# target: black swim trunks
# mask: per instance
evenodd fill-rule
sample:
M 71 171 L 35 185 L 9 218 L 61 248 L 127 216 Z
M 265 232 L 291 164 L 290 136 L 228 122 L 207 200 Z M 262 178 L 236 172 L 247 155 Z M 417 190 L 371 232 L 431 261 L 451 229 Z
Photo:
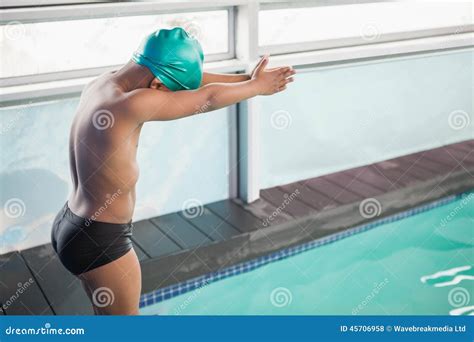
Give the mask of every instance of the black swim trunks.
M 132 223 L 124 224 L 117 224 L 95 221 L 78 216 L 71 211 L 66 203 L 56 217 L 53 224 L 51 236 L 52 240 L 52 245 L 63 265 L 73 274 L 78 275 L 109 263 L 119 258 L 127 253 L 132 247 L 131 237 L 132 233 Z

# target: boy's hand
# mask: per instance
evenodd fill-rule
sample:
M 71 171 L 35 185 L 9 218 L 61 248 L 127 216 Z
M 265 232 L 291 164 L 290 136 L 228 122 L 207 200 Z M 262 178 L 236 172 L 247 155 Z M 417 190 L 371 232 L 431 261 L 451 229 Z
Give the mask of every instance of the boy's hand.
M 291 76 L 295 75 L 295 70 L 291 67 L 281 67 L 269 69 L 264 70 L 268 62 L 268 56 L 263 56 L 259 62 L 256 66 L 251 74 L 251 80 L 255 83 L 259 95 L 271 95 L 281 91 L 285 90 L 288 83 L 293 82 L 293 78 Z

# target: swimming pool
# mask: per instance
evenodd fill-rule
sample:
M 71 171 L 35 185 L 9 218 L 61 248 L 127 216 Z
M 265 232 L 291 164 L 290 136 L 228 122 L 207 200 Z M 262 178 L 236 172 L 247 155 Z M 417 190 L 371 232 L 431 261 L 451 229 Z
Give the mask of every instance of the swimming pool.
M 445 200 L 437 204 L 407 213 L 371 229 L 272 263 L 267 264 L 254 270 L 205 285 L 194 290 L 142 308 L 140 314 L 191 315 L 333 315 L 414 315 L 423 314 L 444 315 L 473 314 L 474 278 L 474 191 Z

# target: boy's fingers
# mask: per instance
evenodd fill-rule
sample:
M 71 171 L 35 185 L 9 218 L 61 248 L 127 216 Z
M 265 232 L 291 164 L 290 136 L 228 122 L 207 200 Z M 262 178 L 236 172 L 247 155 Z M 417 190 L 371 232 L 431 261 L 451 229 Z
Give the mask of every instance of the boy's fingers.
M 294 69 L 290 69 L 286 71 L 285 76 L 285 77 L 289 77 L 293 75 L 295 75 L 295 73 L 296 73 Z
M 291 78 L 282 79 L 284 80 L 280 81 L 279 86 L 280 87 L 287 85 L 289 83 L 293 82 L 294 80 L 294 79 L 290 77 Z
M 285 71 L 289 70 L 293 70 L 294 71 L 293 67 L 289 66 L 278 66 L 280 67 L 276 67 L 268 68 L 267 71 L 283 70 Z
M 264 60 L 258 67 L 256 70 L 260 73 L 260 72 L 264 71 L 266 66 L 268 62 L 267 60 Z
M 260 66 L 263 62 L 266 57 L 267 56 L 262 56 L 258 63 L 257 64 L 255 68 L 259 68 Z
M 284 80 L 283 81 L 293 77 L 294 74 L 292 73 L 285 73 L 279 76 L 280 80 Z
M 257 67 L 258 72 L 259 71 L 262 71 L 264 68 L 265 70 L 265 68 L 268 63 L 268 59 L 269 61 L 268 55 L 264 55 L 266 56 L 263 56 Z

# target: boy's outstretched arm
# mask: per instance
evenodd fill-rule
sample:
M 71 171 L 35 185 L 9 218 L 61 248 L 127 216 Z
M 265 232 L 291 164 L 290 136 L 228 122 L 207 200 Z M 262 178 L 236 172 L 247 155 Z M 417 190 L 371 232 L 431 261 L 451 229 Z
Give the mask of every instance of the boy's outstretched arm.
M 212 73 L 204 72 L 201 84 L 201 87 L 211 83 L 230 83 L 243 82 L 251 79 L 251 76 L 247 74 L 226 74 Z
M 259 64 L 259 62 L 250 74 L 224 74 L 204 72 L 203 74 L 203 78 L 201 83 L 201 87 L 208 84 L 213 83 L 230 83 L 243 82 L 251 79 L 252 75 L 255 71 Z M 267 71 L 270 71 L 278 68 L 273 68 L 271 69 L 267 69 Z M 261 59 L 268 58 L 268 56 L 265 56 Z
M 210 111 L 225 107 L 258 95 L 270 95 L 285 90 L 288 83 L 293 81 L 294 70 L 290 67 L 275 68 L 270 70 L 264 70 L 268 62 L 268 58 L 264 57 L 260 61 L 252 73 L 251 78 L 247 81 L 232 83 L 211 83 L 195 90 L 171 92 L 158 91 L 153 89 L 138 89 L 128 93 L 123 105 L 126 106 L 127 112 L 139 122 L 153 121 L 172 120 L 192 115 Z

